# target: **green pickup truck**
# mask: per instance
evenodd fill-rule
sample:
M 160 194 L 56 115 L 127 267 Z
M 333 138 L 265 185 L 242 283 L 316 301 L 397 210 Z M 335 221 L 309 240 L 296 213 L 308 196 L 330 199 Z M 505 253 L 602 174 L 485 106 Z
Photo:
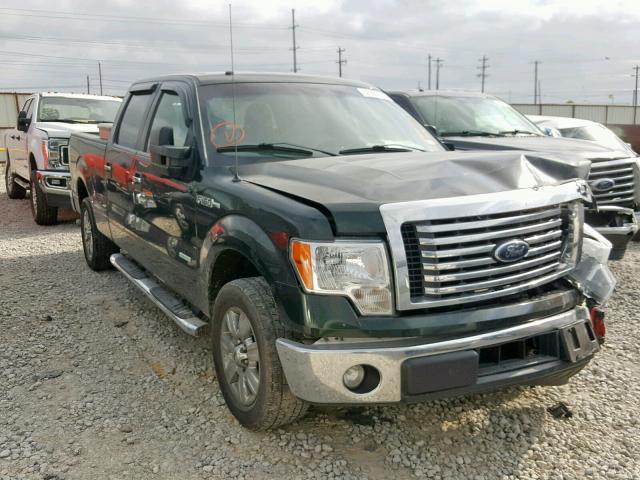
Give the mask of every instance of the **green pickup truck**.
M 606 265 L 610 244 L 583 222 L 583 203 L 592 201 L 585 179 L 590 163 L 510 152 L 451 152 L 383 92 L 368 84 L 340 79 L 282 74 L 178 75 L 133 83 L 113 124 L 100 124 L 100 134 L 72 134 L 69 152 L 73 205 L 80 214 L 85 260 L 93 270 L 115 267 L 185 331 L 193 335 L 209 332 L 219 385 L 232 413 L 249 429 L 268 429 L 302 418 L 309 404 L 359 405 L 417 401 L 520 384 L 560 384 L 583 368 L 599 349 L 605 333 L 601 306 L 610 296 L 615 283 Z

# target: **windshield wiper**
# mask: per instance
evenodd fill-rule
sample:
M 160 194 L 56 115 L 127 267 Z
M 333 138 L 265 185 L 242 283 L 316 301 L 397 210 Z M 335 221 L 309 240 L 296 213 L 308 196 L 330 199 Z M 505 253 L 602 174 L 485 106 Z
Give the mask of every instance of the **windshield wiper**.
M 452 136 L 500 136 L 504 135 L 503 132 L 490 132 L 478 130 L 463 130 L 465 131 L 449 132 L 443 132 L 439 135 L 443 137 Z
M 253 151 L 257 152 L 264 151 L 291 153 L 309 156 L 313 155 L 313 151 L 310 149 L 294 147 L 291 147 L 274 143 L 259 143 L 261 144 L 234 145 L 219 147 L 215 150 L 220 153 L 238 151 Z
M 416 147 L 403 145 L 399 144 L 386 144 L 384 145 L 376 145 L 354 148 L 340 150 L 338 153 L 342 155 L 376 152 L 398 152 L 421 151 L 426 151 Z
M 509 135 L 526 134 L 530 135 L 539 136 L 540 134 L 533 132 L 525 130 L 514 129 L 514 130 L 503 131 L 499 132 L 502 135 Z
M 87 123 L 87 122 L 79 120 L 71 119 L 56 119 L 54 120 L 45 120 L 43 121 L 56 122 L 69 123 L 73 124 L 78 123 Z

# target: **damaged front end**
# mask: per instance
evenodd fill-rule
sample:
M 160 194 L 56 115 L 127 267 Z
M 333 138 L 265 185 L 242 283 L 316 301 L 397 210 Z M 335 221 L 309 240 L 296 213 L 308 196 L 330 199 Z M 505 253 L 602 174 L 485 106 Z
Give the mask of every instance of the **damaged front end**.
M 612 295 L 616 284 L 616 280 L 607 264 L 613 244 L 597 231 L 591 225 L 585 224 L 581 259 L 568 276 L 569 281 L 588 298 L 592 300 L 596 305 L 604 305 Z

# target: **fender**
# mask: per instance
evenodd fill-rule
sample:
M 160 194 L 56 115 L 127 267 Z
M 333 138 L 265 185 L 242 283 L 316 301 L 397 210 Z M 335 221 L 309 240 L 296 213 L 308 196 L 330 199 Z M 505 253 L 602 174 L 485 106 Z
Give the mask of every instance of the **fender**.
M 297 281 L 288 260 L 288 240 L 289 236 L 287 232 L 274 232 L 268 233 L 259 225 L 247 217 L 235 214 L 231 214 L 222 218 L 211 227 L 204 238 L 200 254 L 200 296 L 202 305 L 198 307 L 203 311 L 208 312 L 211 299 L 209 295 L 209 284 L 218 259 L 222 253 L 231 250 L 244 256 L 256 269 L 272 287 L 274 295 L 278 301 L 277 284 L 283 284 L 297 287 Z

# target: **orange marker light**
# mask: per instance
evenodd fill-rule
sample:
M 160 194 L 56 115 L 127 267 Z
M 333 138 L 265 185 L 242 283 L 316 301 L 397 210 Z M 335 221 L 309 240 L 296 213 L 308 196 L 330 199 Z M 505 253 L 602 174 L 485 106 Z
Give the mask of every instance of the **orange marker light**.
M 297 241 L 291 241 L 291 255 L 300 278 L 306 288 L 309 290 L 313 290 L 313 276 L 312 267 L 311 248 L 309 244 L 304 243 Z

